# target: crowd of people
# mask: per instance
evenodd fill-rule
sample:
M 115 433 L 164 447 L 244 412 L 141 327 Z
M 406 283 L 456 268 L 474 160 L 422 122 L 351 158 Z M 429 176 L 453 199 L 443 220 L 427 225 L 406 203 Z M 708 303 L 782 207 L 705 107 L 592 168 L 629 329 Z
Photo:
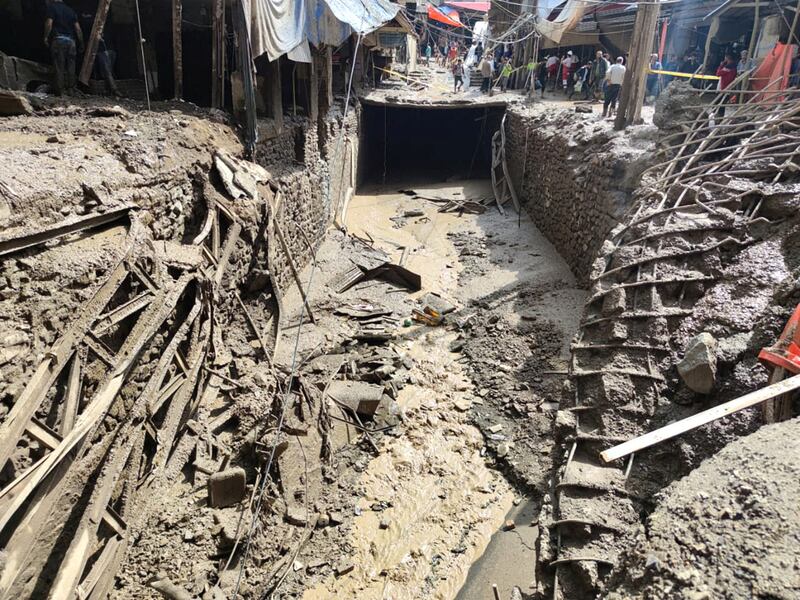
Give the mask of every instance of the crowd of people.
M 561 94 L 572 100 L 603 102 L 603 117 L 610 117 L 614 115 L 625 78 L 627 60 L 623 55 L 614 58 L 606 51 L 598 50 L 590 57 L 583 59 L 571 50 L 554 53 L 545 53 L 537 59 L 532 57 L 524 66 L 513 67 L 514 44 L 498 44 L 490 48 L 479 40 L 468 44 L 441 36 L 435 45 L 429 40 L 423 51 L 427 65 L 433 59 L 440 66 L 449 70 L 453 78 L 453 92 L 465 91 L 470 85 L 470 72 L 474 67 L 481 81 L 480 92 L 490 95 L 495 88 L 506 91 L 513 76 L 517 73 L 514 86 L 533 96 L 538 90 L 543 98 L 546 92 Z M 680 61 L 675 54 L 669 54 L 664 63 L 656 52 L 651 55 L 646 80 L 645 103 L 653 103 L 670 82 L 683 76 L 695 86 L 726 89 L 743 73 L 752 71 L 757 66 L 746 50 L 731 48 L 715 69 L 713 60 L 707 66 L 698 50 L 689 50 Z M 717 78 L 691 78 L 703 70 L 704 64 Z M 800 80 L 800 57 L 792 70 Z

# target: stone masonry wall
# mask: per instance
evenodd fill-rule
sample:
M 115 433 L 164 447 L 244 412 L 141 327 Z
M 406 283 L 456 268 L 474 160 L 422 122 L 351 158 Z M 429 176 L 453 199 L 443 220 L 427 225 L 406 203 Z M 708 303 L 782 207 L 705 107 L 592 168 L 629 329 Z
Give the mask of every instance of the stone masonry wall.
M 508 109 L 506 123 L 506 155 L 510 176 L 522 204 L 528 210 L 537 226 L 554 245 L 567 262 L 580 283 L 586 284 L 591 265 L 608 233 L 621 219 L 631 203 L 632 193 L 638 184 L 642 172 L 648 165 L 653 147 L 651 127 L 630 128 L 624 137 L 614 132 L 609 122 L 598 122 L 596 114 L 571 113 L 563 110 L 544 110 L 539 107 L 514 107 Z
M 357 115 L 351 113 L 343 125 L 341 115 L 334 110 L 318 122 L 303 118 L 285 118 L 282 132 L 259 141 L 256 151 L 256 160 L 271 173 L 280 191 L 282 199 L 275 219 L 283 234 L 298 269 L 302 269 L 312 258 L 311 246 L 316 248 L 333 219 L 347 189 L 350 185 L 350 152 L 357 152 Z M 276 264 L 271 265 L 276 278 L 283 291 L 294 284 L 294 278 L 284 253 L 279 250 L 275 253 Z M 344 128 L 342 140 L 337 143 L 339 132 Z M 350 143 L 345 143 L 346 136 L 352 139 Z

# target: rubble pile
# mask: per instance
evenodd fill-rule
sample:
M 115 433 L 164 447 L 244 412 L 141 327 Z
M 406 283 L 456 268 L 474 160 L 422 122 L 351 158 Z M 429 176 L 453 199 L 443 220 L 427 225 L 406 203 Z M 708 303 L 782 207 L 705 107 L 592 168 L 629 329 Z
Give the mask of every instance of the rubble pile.
M 297 514 L 296 453 L 280 477 L 280 458 L 265 477 L 263 449 L 283 443 L 275 435 L 305 435 L 323 458 L 330 424 L 316 381 L 289 377 L 287 368 L 273 362 L 280 343 L 281 298 L 293 281 L 275 267 L 303 268 L 314 247 L 291 253 L 304 242 L 304 222 L 313 237 L 328 225 L 339 199 L 309 198 L 308 222 L 297 218 L 298 208 L 282 209 L 280 196 L 294 197 L 319 176 L 307 166 L 294 164 L 291 174 L 276 178 L 261 166 L 238 159 L 242 147 L 231 128 L 214 114 L 192 115 L 192 108 L 138 113 L 116 105 L 45 106 L 33 116 L 3 120 L 0 135 L 12 141 L 1 150 L 9 174 L 2 186 L 2 321 L 0 491 L 4 504 L 0 527 L 5 552 L 0 587 L 5 595 L 45 595 L 51 587 L 83 595 L 112 593 L 125 597 L 215 595 L 236 585 L 238 571 L 229 559 L 244 549 L 240 517 L 267 480 L 286 482 L 288 513 Z M 281 555 L 258 535 L 252 551 Z M 283 400 L 295 417 L 284 421 Z M 294 225 L 283 230 L 280 224 L 287 217 Z
M 763 423 L 760 410 L 742 411 L 628 457 L 605 464 L 598 452 L 767 384 L 767 371 L 757 360 L 759 349 L 775 341 L 790 312 L 787 296 L 796 295 L 796 253 L 788 245 L 800 226 L 796 213 L 783 202 L 794 189 L 791 167 L 781 160 L 780 147 L 752 122 L 767 115 L 786 136 L 796 125 L 792 106 L 747 104 L 725 112 L 722 128 L 700 120 L 681 140 L 669 139 L 664 161 L 645 172 L 632 209 L 603 244 L 589 272 L 590 296 L 574 343 L 569 372 L 571 402 L 562 406 L 555 420 L 569 425 L 560 436 L 560 464 L 552 492 L 552 506 L 546 505 L 548 536 L 542 528 L 542 560 L 550 560 L 561 597 L 579 597 L 602 589 L 610 572 L 614 581 L 621 581 L 620 558 L 640 527 L 639 513 L 648 509 L 655 493 L 700 465 L 700 461 Z M 730 135 L 739 135 L 736 145 L 727 140 Z M 716 148 L 716 154 L 703 153 L 704 148 Z M 677 568 L 673 562 L 659 568 Z

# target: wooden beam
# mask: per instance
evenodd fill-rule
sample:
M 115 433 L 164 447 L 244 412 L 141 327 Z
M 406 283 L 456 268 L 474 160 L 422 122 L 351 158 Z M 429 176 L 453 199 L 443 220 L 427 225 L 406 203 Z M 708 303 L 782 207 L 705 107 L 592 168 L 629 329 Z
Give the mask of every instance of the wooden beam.
M 68 433 L 74 425 L 78 412 L 80 395 L 82 390 L 82 353 L 79 351 L 74 353 L 71 365 L 65 393 L 64 408 L 60 430 L 62 437 Z
M 121 261 L 92 299 L 86 303 L 80 316 L 61 338 L 55 342 L 37 368 L 31 379 L 0 426 L 0 465 L 4 465 L 14 452 L 19 439 L 32 417 L 38 409 L 47 392 L 56 380 L 74 352 L 75 348 L 91 325 L 111 298 L 128 274 L 125 264 Z
M 86 45 L 84 56 L 79 76 L 79 81 L 85 85 L 88 85 L 94 63 L 99 45 L 99 39 L 102 34 L 110 6 L 111 0 L 99 0 L 98 5 L 90 35 Z
M 213 0 L 212 25 L 212 87 L 211 106 L 215 108 L 222 108 L 224 104 L 225 60 L 225 0 Z
M 652 50 L 660 8 L 660 4 L 656 1 L 650 4 L 639 4 L 637 10 L 627 67 L 618 104 L 618 109 L 613 128 L 619 130 L 635 123 L 640 119 L 642 105 L 644 101 L 646 92 L 646 79 L 649 62 L 649 56 Z
M 304 303 L 305 308 L 311 322 L 317 324 L 312 311 L 298 270 L 296 266 L 291 252 L 276 219 L 273 222 L 275 233 L 288 264 Z
M 800 374 L 765 387 L 735 399 L 676 422 L 613 447 L 601 453 L 601 458 L 606 462 L 621 458 L 692 430 L 710 422 L 788 393 L 800 389 Z
M 175 99 L 182 99 L 183 95 L 183 72 L 182 49 L 182 0 L 172 0 L 172 29 L 173 53 L 174 75 L 174 95 Z

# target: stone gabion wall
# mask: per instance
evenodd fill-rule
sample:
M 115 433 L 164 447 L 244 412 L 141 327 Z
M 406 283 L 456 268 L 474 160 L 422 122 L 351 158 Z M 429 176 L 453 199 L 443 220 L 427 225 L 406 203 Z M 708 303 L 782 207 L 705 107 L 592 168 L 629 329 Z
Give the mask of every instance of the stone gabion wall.
M 570 113 L 563 110 L 535 110 L 515 107 L 508 110 L 506 122 L 506 155 L 510 176 L 522 204 L 531 215 L 535 223 L 565 259 L 580 283 L 586 284 L 592 263 L 609 232 L 622 218 L 632 201 L 632 193 L 637 186 L 642 172 L 649 164 L 654 145 L 650 138 L 650 127 L 635 131 L 629 130 L 624 137 L 611 129 L 610 123 L 597 121 L 597 114 Z

